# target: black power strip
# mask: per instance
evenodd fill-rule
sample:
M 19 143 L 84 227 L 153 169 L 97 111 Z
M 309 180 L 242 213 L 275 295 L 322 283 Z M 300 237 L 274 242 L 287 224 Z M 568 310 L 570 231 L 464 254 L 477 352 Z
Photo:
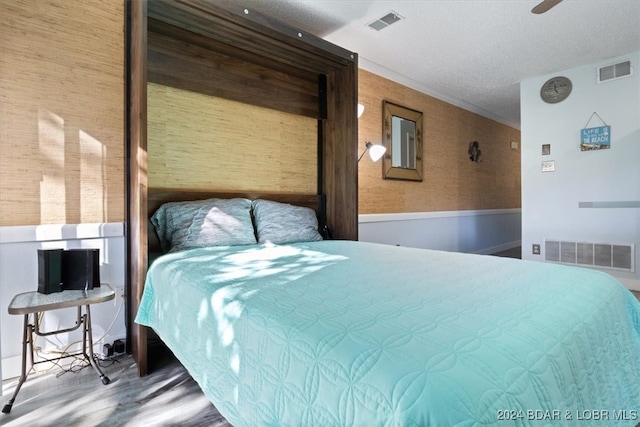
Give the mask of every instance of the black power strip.
M 114 354 L 114 350 L 112 345 L 110 344 L 104 344 L 103 347 L 103 356 L 110 357 L 112 357 Z
M 121 339 L 117 339 L 111 344 L 104 344 L 102 354 L 97 356 L 100 358 L 105 360 L 123 355 L 126 353 L 126 341 Z
M 124 341 L 118 339 L 114 341 L 113 346 L 113 352 L 117 354 L 120 354 L 125 353 L 126 350 Z

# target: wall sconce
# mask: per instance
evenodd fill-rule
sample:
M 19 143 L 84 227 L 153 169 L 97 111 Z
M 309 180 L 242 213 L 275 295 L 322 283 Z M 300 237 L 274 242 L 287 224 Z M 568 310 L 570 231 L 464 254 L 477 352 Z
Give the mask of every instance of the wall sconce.
M 469 155 L 469 159 L 473 162 L 481 162 L 483 161 L 482 156 L 482 152 L 479 147 L 479 143 L 477 141 L 473 141 L 469 143 L 468 153 Z
M 359 156 L 358 161 L 359 162 L 368 150 L 370 158 L 373 162 L 377 162 L 384 154 L 387 148 L 382 145 L 378 144 L 374 144 L 368 141 L 365 144 L 365 149 L 361 155 Z
M 364 111 L 365 108 L 363 104 L 358 103 L 357 106 L 357 118 L 359 119 L 362 115 Z

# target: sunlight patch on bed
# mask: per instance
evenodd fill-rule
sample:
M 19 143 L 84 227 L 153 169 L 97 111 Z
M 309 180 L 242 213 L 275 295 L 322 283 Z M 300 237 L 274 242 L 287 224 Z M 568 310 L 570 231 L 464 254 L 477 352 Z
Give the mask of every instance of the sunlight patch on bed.
M 180 342 L 190 329 L 183 326 L 188 324 L 197 328 L 193 341 L 187 347 L 200 345 L 206 360 L 214 360 L 218 352 L 223 351 L 226 365 L 235 376 L 240 375 L 243 360 L 237 334 L 237 324 L 246 309 L 247 301 L 258 295 L 268 298 L 262 302 L 268 304 L 270 299 L 285 287 L 300 287 L 300 292 L 313 281 L 303 278 L 328 266 L 350 259 L 349 257 L 311 249 L 303 243 L 290 245 L 276 245 L 270 244 L 246 246 L 197 248 L 165 254 L 150 266 L 146 292 L 152 292 L 154 278 L 170 277 L 171 286 L 164 288 L 170 298 L 158 300 L 155 313 L 159 322 L 167 324 L 169 328 L 168 334 L 173 342 Z M 189 314 L 176 310 L 190 288 L 197 288 L 203 297 L 196 302 Z M 194 275 L 203 279 L 198 281 L 193 280 Z M 236 390 L 234 399 L 239 398 Z
M 227 355 L 229 367 L 237 375 L 240 371 L 240 350 L 236 340 L 235 324 L 241 316 L 248 298 L 273 286 L 287 285 L 311 273 L 342 260 L 347 260 L 346 256 L 334 255 L 293 246 L 281 246 L 269 244 L 233 253 L 227 253 L 213 261 L 208 256 L 206 262 L 214 262 L 218 266 L 216 274 L 207 275 L 208 282 L 223 285 L 212 293 L 208 306 L 205 301 L 201 302 L 197 316 L 198 328 L 205 328 L 207 317 L 212 313 L 215 317 L 219 344 L 228 349 Z M 201 265 L 206 265 L 204 260 L 200 259 Z
M 201 300 L 200 308 L 197 317 L 197 323 L 199 328 L 202 328 L 206 319 L 208 312 L 208 307 L 207 303 L 204 299 L 202 302 Z
M 233 371 L 235 374 L 239 374 L 240 364 L 240 353 L 239 346 L 235 341 L 233 344 L 232 353 L 230 357 L 230 366 Z
M 214 292 L 211 298 L 211 306 L 217 319 L 217 332 L 223 346 L 227 347 L 233 343 L 235 336 L 233 325 L 242 312 L 243 304 L 236 298 L 241 291 L 238 287 L 230 286 L 226 286 Z
M 228 266 L 220 268 L 221 274 L 216 275 L 215 282 L 235 281 L 245 279 L 256 279 L 267 278 L 288 273 L 285 277 L 289 280 L 293 280 L 320 269 L 341 260 L 348 259 L 344 256 L 334 255 L 293 246 L 267 244 L 259 248 L 253 248 L 240 252 L 228 254 L 217 261 Z

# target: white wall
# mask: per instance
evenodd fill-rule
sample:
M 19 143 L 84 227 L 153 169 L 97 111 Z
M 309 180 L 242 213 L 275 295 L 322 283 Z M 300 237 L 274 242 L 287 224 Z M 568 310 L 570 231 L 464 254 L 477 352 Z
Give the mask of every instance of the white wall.
M 377 214 L 359 214 L 359 240 L 363 241 L 413 247 L 459 252 L 489 254 L 519 246 L 521 242 L 521 209 L 502 209 L 498 210 L 487 210 Z
M 126 337 L 124 317 L 125 251 L 124 224 L 120 223 L 102 224 L 54 225 L 8 227 L 0 227 L 0 347 L 2 363 L 0 380 L 19 376 L 21 357 L 23 315 L 9 315 L 7 309 L 15 294 L 37 290 L 37 249 L 64 248 L 100 248 L 100 271 L 101 281 L 110 284 L 117 292 L 114 300 L 91 306 L 94 344 L 94 352 L 102 353 L 102 344 Z M 69 308 L 48 312 L 45 316 L 44 330 L 49 330 L 73 326 L 76 318 L 76 308 Z M 50 349 L 63 349 L 69 344 L 81 340 L 81 329 L 72 332 L 48 337 L 38 337 L 35 344 Z M 71 351 L 81 347 L 77 344 Z
M 522 238 L 524 259 L 544 260 L 544 244 L 541 255 L 532 255 L 531 246 L 535 243 L 543 244 L 545 239 L 563 239 L 574 241 L 635 244 L 635 272 L 604 270 L 616 277 L 629 288 L 640 290 L 640 210 L 637 206 L 640 196 L 640 51 L 602 62 L 526 80 L 521 83 L 522 201 Z M 587 126 L 587 122 L 594 111 L 611 127 L 611 148 L 606 150 L 580 151 L 580 132 L 584 127 L 602 126 L 597 117 Z M 539 97 L 540 88 L 547 79 L 559 75 L 566 76 L 573 82 L 573 88 L 569 98 L 557 104 L 546 104 Z M 626 60 L 632 60 L 633 76 L 596 84 L 596 68 Z M 579 208 L 579 202 L 603 202 L 636 202 L 635 207 L 605 208 Z M 542 160 L 555 160 L 555 172 L 541 173 Z M 551 144 L 551 155 L 541 156 L 541 144 Z

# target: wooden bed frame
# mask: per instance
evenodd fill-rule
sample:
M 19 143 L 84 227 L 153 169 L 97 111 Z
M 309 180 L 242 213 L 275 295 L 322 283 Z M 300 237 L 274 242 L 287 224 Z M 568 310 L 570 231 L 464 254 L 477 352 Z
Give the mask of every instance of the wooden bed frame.
M 147 329 L 134 323 L 145 281 L 148 259 L 148 217 L 163 201 L 205 198 L 211 196 L 240 195 L 314 206 L 318 210 L 320 222 L 329 226 L 335 238 L 357 240 L 358 234 L 357 211 L 357 54 L 224 0 L 136 0 L 127 2 L 127 76 L 128 80 L 127 107 L 127 208 L 127 339 L 137 365 L 139 375 L 146 375 L 148 368 Z M 188 191 L 181 189 L 149 189 L 147 179 L 147 82 L 169 86 L 318 119 L 318 194 L 300 195 L 231 193 L 222 188 Z

